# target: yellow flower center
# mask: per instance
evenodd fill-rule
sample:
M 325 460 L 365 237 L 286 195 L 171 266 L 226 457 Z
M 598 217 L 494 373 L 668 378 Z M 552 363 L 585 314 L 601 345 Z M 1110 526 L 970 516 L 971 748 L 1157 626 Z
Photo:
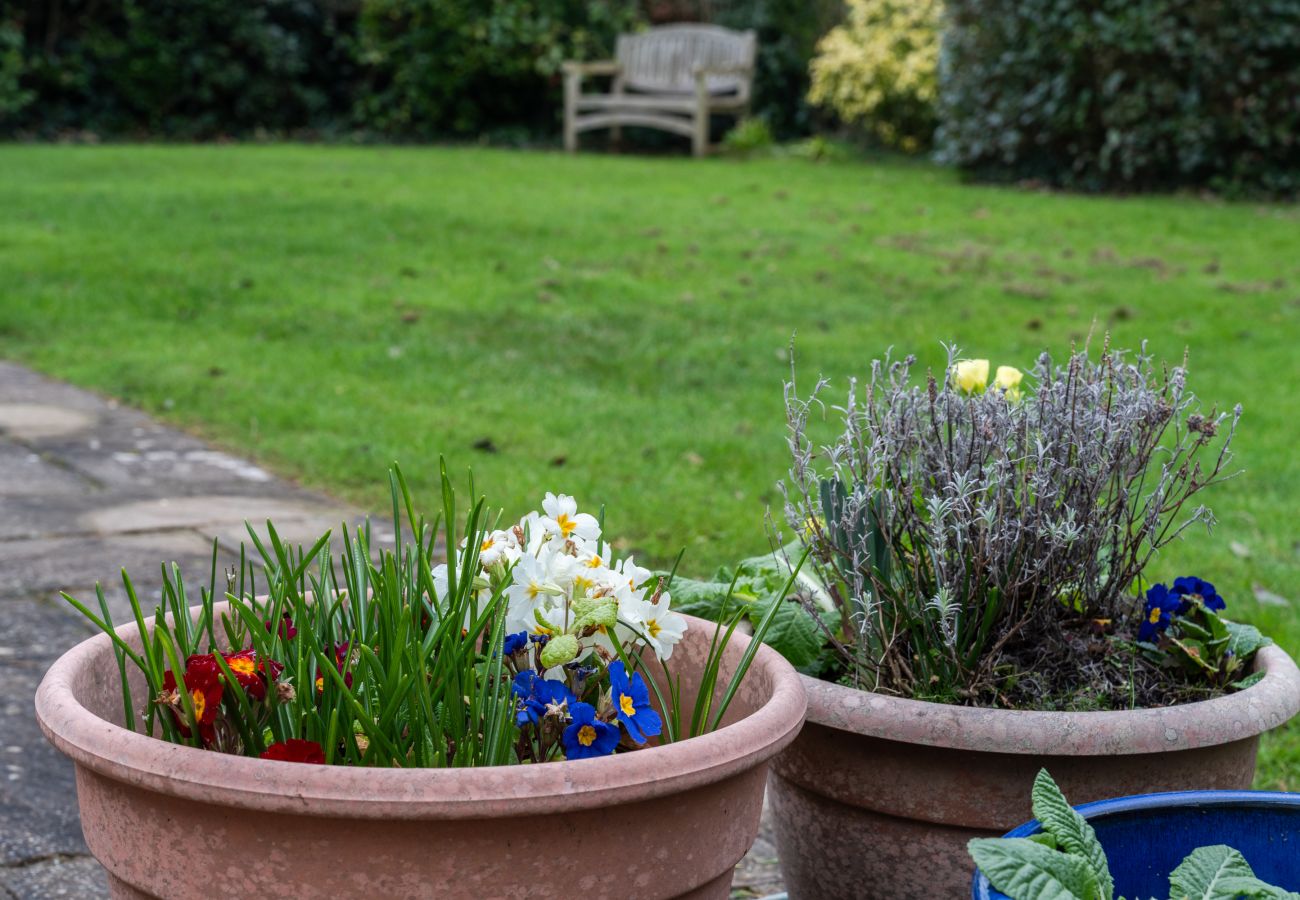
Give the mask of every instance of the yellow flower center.
M 1157 607 L 1151 610 L 1148 620 L 1150 624 L 1157 624 L 1161 617 L 1161 609 Z
M 655 638 L 659 635 L 662 629 L 657 620 L 653 619 L 647 623 L 647 630 L 650 637 Z
M 577 737 L 580 744 L 585 747 L 589 747 L 595 742 L 597 735 L 596 730 L 590 725 L 584 725 L 579 729 Z
M 600 555 L 594 555 L 586 562 L 586 566 L 593 569 L 600 568 L 603 564 Z
M 630 717 L 635 715 L 635 707 L 632 698 L 626 694 L 621 694 L 619 702 L 621 711 L 626 715 Z
M 245 657 L 228 659 L 227 664 L 234 673 L 245 675 L 252 675 L 255 670 L 255 663 L 251 658 Z
M 580 590 L 585 592 L 595 586 L 594 580 L 581 575 L 576 575 L 574 579 L 574 585 Z
M 556 517 L 556 522 L 560 529 L 563 537 L 567 538 L 573 533 L 576 528 L 576 522 L 566 514 L 562 513 Z
M 194 689 L 191 694 L 193 702 L 196 720 L 202 721 L 206 706 L 205 693 L 200 689 Z
M 534 582 L 530 582 L 526 589 L 526 594 L 530 600 L 535 600 L 541 592 L 540 585 Z
M 485 552 L 490 549 L 494 546 L 494 542 L 493 538 L 489 535 L 482 543 L 480 549 L 480 553 Z
M 315 682 L 316 691 L 319 693 L 323 692 L 324 682 L 323 676 L 318 676 Z

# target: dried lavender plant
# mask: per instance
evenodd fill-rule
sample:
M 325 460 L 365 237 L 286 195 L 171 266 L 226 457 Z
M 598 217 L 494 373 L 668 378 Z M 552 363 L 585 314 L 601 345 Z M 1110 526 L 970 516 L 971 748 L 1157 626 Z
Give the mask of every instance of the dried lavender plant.
M 824 378 L 806 398 L 799 395 L 793 377 L 785 389 L 792 465 L 784 489 L 787 513 L 847 623 L 833 643 L 856 686 L 904 695 L 972 702 L 995 689 L 995 672 L 1006 667 L 1009 644 L 1059 637 L 1066 621 L 1121 620 L 1133 611 L 1140 575 L 1155 553 L 1195 523 L 1214 524 L 1209 508 L 1188 502 L 1202 489 L 1223 479 L 1241 410 L 1204 413 L 1186 385 L 1186 365 L 1157 368 L 1144 346 L 1135 356 L 1104 347 L 1095 363 L 1084 349 L 1059 366 L 1044 352 L 1025 381 L 1033 384 L 1021 400 L 995 388 L 969 395 L 953 384 L 954 347 L 941 381 L 928 374 L 922 387 L 913 383 L 914 358 L 875 360 L 866 383 L 851 381 L 843 406 L 832 406 L 844 429 L 830 444 L 815 444 L 813 414 L 826 414 Z

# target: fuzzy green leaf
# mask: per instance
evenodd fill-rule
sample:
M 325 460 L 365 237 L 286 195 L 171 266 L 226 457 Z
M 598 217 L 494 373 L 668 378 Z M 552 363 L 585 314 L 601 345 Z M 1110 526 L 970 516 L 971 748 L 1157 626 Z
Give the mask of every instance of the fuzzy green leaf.
M 1060 850 L 1084 859 L 1096 877 L 1103 900 L 1109 900 L 1113 896 L 1114 884 L 1108 866 L 1105 852 L 1097 838 L 1094 830 L 1084 817 L 1072 808 L 1046 769 L 1040 769 L 1035 779 L 1031 794 L 1033 812 L 1045 831 L 1054 837 Z
M 754 625 L 758 624 L 774 602 L 779 605 L 774 618 L 765 637 L 765 643 L 773 647 L 796 668 L 809 665 L 816 659 L 826 641 L 825 632 L 813 617 L 798 601 L 770 596 L 758 600 L 749 611 L 749 618 Z
M 1237 876 L 1230 876 L 1220 880 L 1218 887 L 1222 892 L 1219 896 L 1226 899 L 1243 897 L 1249 900 L 1300 900 L 1300 895 L 1269 884 L 1255 877 L 1245 878 Z
M 1020 838 L 985 838 L 970 840 L 968 850 L 981 870 L 996 889 L 1014 900 L 1099 900 L 1102 896 L 1098 879 L 1085 859 L 1057 851 L 1031 840 Z
M 1254 879 L 1254 874 L 1244 857 L 1237 851 L 1225 845 L 1215 845 L 1197 848 L 1170 874 L 1170 900 L 1236 900 L 1237 892 L 1228 893 L 1229 888 L 1224 885 L 1232 879 Z
M 1259 649 L 1272 641 L 1266 637 L 1255 627 L 1251 625 L 1229 621 L 1225 622 L 1230 636 L 1227 649 L 1240 659 L 1247 659 Z
M 1266 672 L 1255 672 L 1237 681 L 1231 683 L 1230 686 L 1236 690 L 1244 690 L 1260 682 L 1265 676 Z

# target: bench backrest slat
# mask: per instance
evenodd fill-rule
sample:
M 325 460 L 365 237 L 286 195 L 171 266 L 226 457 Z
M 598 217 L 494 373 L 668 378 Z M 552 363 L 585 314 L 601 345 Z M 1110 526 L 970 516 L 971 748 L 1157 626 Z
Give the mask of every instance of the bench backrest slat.
M 753 31 L 739 32 L 713 25 L 684 24 L 656 27 L 636 34 L 619 35 L 615 57 L 622 64 L 624 85 L 634 90 L 656 92 L 689 93 L 695 90 L 694 72 L 697 66 L 753 66 L 757 39 Z M 743 92 L 750 79 L 742 75 L 708 76 L 708 85 L 711 93 Z

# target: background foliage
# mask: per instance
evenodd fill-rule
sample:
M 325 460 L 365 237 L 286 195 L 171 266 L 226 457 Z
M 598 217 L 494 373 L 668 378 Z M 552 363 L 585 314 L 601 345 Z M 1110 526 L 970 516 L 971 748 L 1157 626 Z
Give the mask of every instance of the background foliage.
M 758 43 L 753 102 L 753 114 L 766 120 L 777 138 L 788 138 L 810 134 L 817 123 L 817 113 L 807 98 L 810 84 L 809 65 L 819 39 L 843 16 L 844 0 L 734 0 L 708 17 L 717 24 L 738 29 L 753 29 L 757 32 Z
M 427 137 L 441 134 L 472 135 L 505 129 L 526 133 L 554 132 L 560 101 L 559 69 L 563 60 L 599 58 L 611 55 L 617 34 L 636 28 L 640 18 L 637 4 L 631 0 L 600 2 L 574 0 L 366 0 L 359 22 L 360 59 L 366 72 L 364 88 L 357 93 L 357 120 L 383 134 Z
M 352 132 L 398 138 L 481 136 L 512 141 L 557 136 L 561 104 L 560 64 L 563 60 L 611 57 L 616 35 L 647 24 L 642 0 L 246 0 L 238 3 L 210 0 L 8 0 L 0 5 L 0 134 L 45 137 L 83 135 L 197 138 L 275 134 L 335 136 Z M 739 0 L 723 4 L 651 6 L 656 19 L 702 19 L 738 29 L 755 28 L 760 38 L 754 109 L 780 138 L 810 133 L 815 114 L 807 102 L 808 64 L 817 40 L 841 16 L 842 0 Z
M 0 133 L 31 132 L 44 136 L 73 132 L 113 134 L 141 133 L 194 138 L 268 130 L 325 128 L 336 124 L 347 107 L 347 87 L 354 73 L 347 31 L 351 18 L 313 0 L 258 0 L 233 4 L 220 0 L 118 0 L 95 2 L 27 0 L 9 8 L 6 26 L 21 39 L 19 87 L 29 94 L 27 104 L 5 104 L 4 75 L 0 75 Z
M 936 122 L 937 76 L 942 0 L 849 0 L 847 22 L 832 29 L 818 44 L 811 66 L 810 102 L 834 111 L 844 123 L 859 125 L 883 144 L 910 152 L 930 146 Z
M 941 159 L 994 178 L 1032 178 L 1075 189 L 1148 189 L 1200 184 L 1227 191 L 1293 194 L 1300 183 L 1300 0 L 993 0 L 947 0 L 948 19 L 941 65 L 941 123 L 937 138 Z

